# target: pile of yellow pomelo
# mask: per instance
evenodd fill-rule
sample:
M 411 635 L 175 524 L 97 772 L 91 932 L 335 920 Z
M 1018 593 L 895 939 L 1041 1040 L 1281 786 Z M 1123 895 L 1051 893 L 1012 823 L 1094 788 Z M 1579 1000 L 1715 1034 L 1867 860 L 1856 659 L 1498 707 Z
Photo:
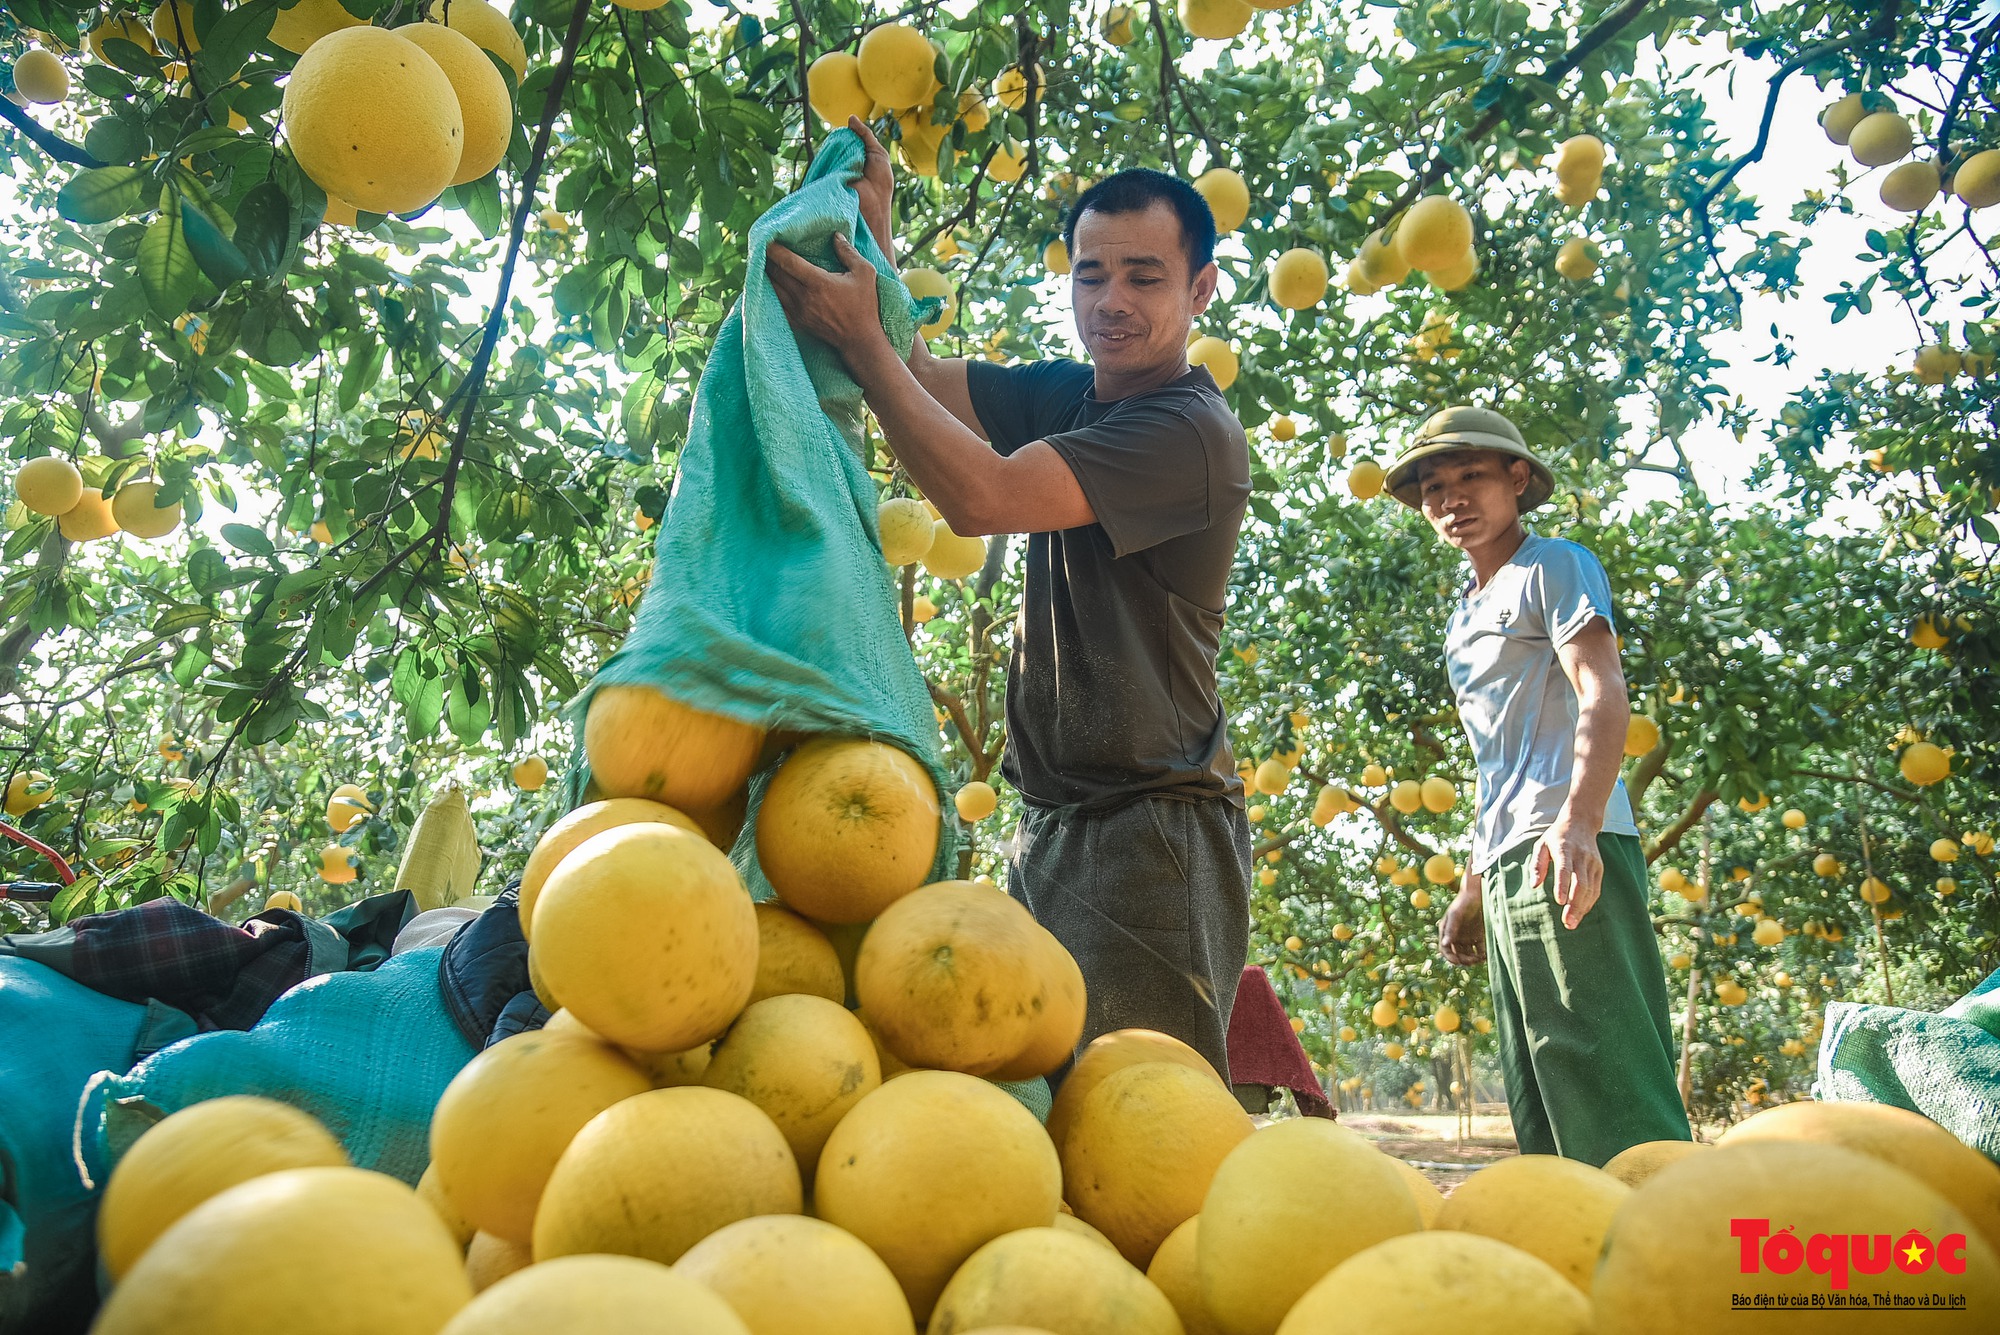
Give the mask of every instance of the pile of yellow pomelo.
M 1071 955 L 1016 901 L 988 883 L 931 880 L 941 804 L 926 770 L 897 747 L 859 739 L 777 737 L 634 685 L 599 685 L 585 717 L 592 798 L 548 829 L 525 867 L 518 904 L 532 982 L 554 1015 L 544 1028 L 502 1039 L 473 1058 L 447 1087 L 429 1123 L 430 1164 L 415 1188 L 349 1164 L 338 1140 L 302 1111 L 258 1097 L 217 1098 L 173 1113 L 139 1138 L 110 1175 L 98 1229 L 111 1293 L 96 1328 L 105 1335 L 290 1329 L 311 1312 L 319 1329 L 405 1335 L 651 1330 L 717 1335 L 1020 1335 L 1279 1335 L 1427 1331 L 1454 1320 L 1488 1332 L 1683 1331 L 1742 1291 L 1825 1292 L 1829 1266 L 1787 1265 L 1792 1238 L 1884 1233 L 1938 1261 L 1865 1271 L 1867 1290 L 1965 1293 L 1967 1306 L 1929 1324 L 1970 1330 L 2000 1307 L 2000 1169 L 1916 1113 L 1871 1105 L 1789 1104 L 1737 1126 L 1717 1149 L 1675 1142 L 1635 1146 L 1603 1168 L 1526 1155 L 1483 1169 L 1447 1198 L 1413 1168 L 1330 1120 L 1253 1121 L 1208 1062 L 1176 1038 L 1132 1028 L 1099 1036 L 1076 1058 L 1043 1123 L 1004 1083 L 1057 1072 L 1084 1033 L 1084 981 Z M 744 817 L 745 785 L 770 748 L 781 757 L 763 795 L 753 842 L 777 899 L 754 904 L 728 855 Z M 1760 1275 L 1741 1273 L 1732 1219 L 1768 1220 L 1777 1243 Z

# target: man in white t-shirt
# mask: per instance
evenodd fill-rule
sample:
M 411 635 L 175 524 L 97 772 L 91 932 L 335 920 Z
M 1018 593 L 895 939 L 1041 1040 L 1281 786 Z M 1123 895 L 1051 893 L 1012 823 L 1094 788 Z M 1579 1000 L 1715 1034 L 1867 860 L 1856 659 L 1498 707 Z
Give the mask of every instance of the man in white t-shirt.
M 1554 480 L 1507 417 L 1491 409 L 1453 406 L 1429 418 L 1387 476 L 1387 490 L 1422 513 L 1445 542 L 1466 554 L 1472 577 L 1446 631 L 1447 669 L 1478 770 L 1475 825 L 1465 880 L 1440 925 L 1440 952 L 1453 964 L 1487 963 L 1511 1116 L 1522 1153 L 1558 1154 L 1600 1166 L 1624 1148 L 1647 1141 L 1691 1138 L 1677 1086 L 1665 979 L 1648 905 L 1649 876 L 1629 800 L 1618 775 L 1629 718 L 1609 577 L 1593 554 L 1575 542 L 1528 533 L 1520 517 L 1550 499 Z

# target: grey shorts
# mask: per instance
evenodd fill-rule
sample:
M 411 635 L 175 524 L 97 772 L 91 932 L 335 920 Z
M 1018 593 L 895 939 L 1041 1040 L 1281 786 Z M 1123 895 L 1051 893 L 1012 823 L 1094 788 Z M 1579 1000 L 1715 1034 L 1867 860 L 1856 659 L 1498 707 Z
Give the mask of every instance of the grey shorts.
M 1010 889 L 1075 956 L 1087 984 L 1085 1041 L 1119 1028 L 1144 1027 L 1167 1033 L 1194 1046 L 1228 1079 L 1226 1040 L 1229 1014 L 1248 949 L 1251 838 L 1245 812 L 1224 799 L 1191 800 L 1154 795 L 1099 814 L 1029 808 L 1020 826 L 1011 863 Z

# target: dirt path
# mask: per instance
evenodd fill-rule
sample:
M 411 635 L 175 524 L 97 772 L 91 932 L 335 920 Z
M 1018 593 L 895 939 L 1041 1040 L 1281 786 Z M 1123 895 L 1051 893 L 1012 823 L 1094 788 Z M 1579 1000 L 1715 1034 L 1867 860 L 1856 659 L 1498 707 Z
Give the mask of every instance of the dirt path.
M 1472 1120 L 1472 1134 L 1460 1142 L 1457 1137 L 1458 1118 L 1449 1114 L 1422 1114 L 1354 1113 L 1342 1116 L 1341 1124 L 1367 1137 L 1383 1151 L 1413 1164 L 1446 1195 L 1480 1167 L 1518 1153 L 1509 1118 L 1503 1113 L 1478 1113 Z

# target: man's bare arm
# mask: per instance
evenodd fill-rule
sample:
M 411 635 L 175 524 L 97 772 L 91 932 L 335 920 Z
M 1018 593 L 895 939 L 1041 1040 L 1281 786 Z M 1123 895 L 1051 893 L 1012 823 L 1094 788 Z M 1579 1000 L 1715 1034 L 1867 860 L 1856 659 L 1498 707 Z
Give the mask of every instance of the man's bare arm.
M 914 342 L 908 366 L 918 383 L 928 395 L 942 405 L 962 424 L 984 440 L 990 439 L 975 411 L 970 394 L 968 362 L 961 358 L 941 358 L 931 354 L 920 334 Z
M 1614 633 L 1602 618 L 1597 618 L 1558 651 L 1558 660 L 1578 699 L 1579 715 L 1575 739 L 1575 763 L 1567 803 L 1573 815 L 1599 830 L 1622 764 L 1624 743 L 1630 718 L 1628 693 Z

